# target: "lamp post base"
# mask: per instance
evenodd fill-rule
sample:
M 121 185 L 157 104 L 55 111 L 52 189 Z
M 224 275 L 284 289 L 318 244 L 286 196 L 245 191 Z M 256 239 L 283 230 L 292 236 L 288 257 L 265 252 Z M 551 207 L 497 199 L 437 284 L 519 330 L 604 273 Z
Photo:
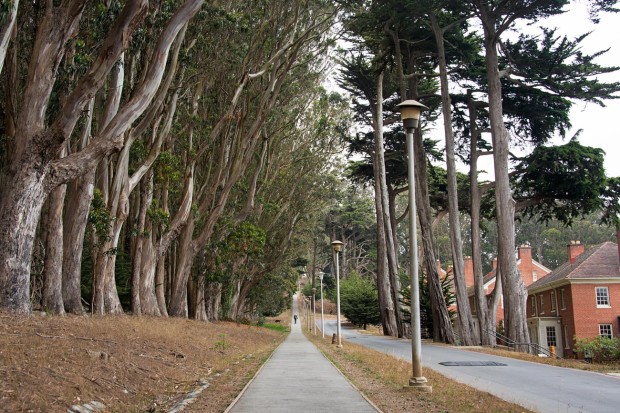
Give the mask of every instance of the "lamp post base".
M 428 393 L 432 393 L 432 386 L 428 385 L 428 380 L 424 377 L 413 377 L 409 379 L 409 385 L 405 387 L 407 388 L 418 391 Z

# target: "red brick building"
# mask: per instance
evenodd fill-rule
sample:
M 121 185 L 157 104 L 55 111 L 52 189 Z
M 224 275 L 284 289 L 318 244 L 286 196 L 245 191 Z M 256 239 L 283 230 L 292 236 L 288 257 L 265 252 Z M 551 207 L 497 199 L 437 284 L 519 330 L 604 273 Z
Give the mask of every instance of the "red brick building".
M 583 338 L 599 336 L 618 336 L 620 312 L 620 265 L 618 244 L 607 242 L 585 251 L 585 246 L 577 241 L 573 241 L 568 246 L 568 261 L 546 276 L 531 284 L 528 288 L 527 316 L 531 341 L 544 347 L 555 346 L 557 355 L 564 357 L 576 357 L 574 349 L 574 337 Z
M 517 251 L 517 266 L 526 287 L 549 274 L 552 271 L 532 258 L 532 251 L 530 245 L 520 245 Z M 474 317 L 476 316 L 476 308 L 473 288 L 474 284 L 474 280 L 473 263 L 471 257 L 466 257 L 464 273 L 467 287 L 470 288 L 469 293 L 470 309 L 471 307 Z M 495 288 L 496 274 L 496 260 L 493 260 L 492 269 L 483 279 L 484 290 L 487 295 L 491 293 Z M 497 309 L 496 319 L 498 324 L 504 321 L 503 297 L 500 297 L 500 302 Z M 473 321 L 477 324 L 477 319 Z

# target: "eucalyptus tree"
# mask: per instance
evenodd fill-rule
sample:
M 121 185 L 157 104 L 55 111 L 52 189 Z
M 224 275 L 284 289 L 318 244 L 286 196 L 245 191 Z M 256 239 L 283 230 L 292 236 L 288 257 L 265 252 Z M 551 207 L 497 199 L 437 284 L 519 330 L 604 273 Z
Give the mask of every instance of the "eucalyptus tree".
M 264 145 L 257 163 L 247 170 L 259 173 L 250 173 L 241 179 L 231 195 L 228 212 L 217 227 L 205 254 L 210 267 L 205 269 L 208 290 L 219 292 L 220 298 L 208 297 L 211 302 L 209 317 L 216 317 L 221 302 L 223 316 L 233 319 L 245 318 L 256 315 L 254 307 L 256 296 L 252 291 L 267 278 L 274 278 L 274 271 L 286 269 L 296 234 L 308 232 L 315 224 L 316 215 L 324 209 L 330 198 L 332 180 L 328 172 L 332 165 L 331 158 L 341 151 L 339 136 L 346 127 L 347 115 L 346 102 L 335 95 L 328 95 L 316 86 L 316 81 L 310 75 L 291 83 L 291 92 L 303 89 L 314 92 L 310 94 L 288 94 L 288 110 L 274 114 L 265 125 L 265 132 L 269 137 L 268 144 Z
M 247 20 L 248 48 L 242 51 L 243 61 L 230 76 L 234 80 L 217 87 L 230 86 L 224 109 L 209 133 L 208 141 L 213 145 L 205 145 L 196 152 L 196 158 L 210 157 L 212 161 L 204 164 L 202 171 L 197 171 L 197 179 L 201 179 L 201 191 L 195 194 L 197 206 L 195 215 L 190 217 L 181 234 L 178 263 L 172 283 L 169 313 L 175 316 L 185 316 L 187 312 L 187 300 L 186 289 L 194 259 L 212 238 L 215 227 L 224 212 L 232 191 L 249 166 L 261 145 L 265 145 L 269 136 L 263 128 L 276 107 L 284 103 L 280 100 L 283 88 L 295 86 L 293 74 L 298 68 L 300 77 L 307 68 L 305 62 L 315 62 L 323 55 L 327 44 L 325 34 L 330 27 L 334 9 L 320 2 L 286 4 L 271 3 L 252 8 Z
M 129 2 L 119 11 L 101 43 L 96 57 L 86 71 L 66 94 L 66 98 L 56 113 L 48 113 L 54 89 L 57 85 L 59 65 L 67 54 L 70 39 L 78 35 L 84 10 L 90 4 L 80 1 L 66 0 L 56 6 L 48 2 L 40 22 L 34 43 L 28 57 L 28 73 L 13 117 L 16 121 L 8 165 L 3 172 L 3 196 L 0 202 L 0 227 L 4 235 L 0 242 L 0 307 L 15 313 L 29 313 L 31 309 L 29 293 L 30 263 L 36 228 L 39 222 L 41 209 L 48 194 L 55 188 L 92 170 L 103 157 L 122 147 L 125 134 L 146 109 L 158 90 L 171 46 L 182 28 L 202 6 L 202 0 L 190 0 L 182 4 L 166 21 L 158 39 L 154 44 L 153 61 L 145 71 L 134 93 L 122 106 L 107 126 L 82 150 L 61 158 L 61 149 L 70 138 L 89 101 L 101 88 L 111 70 L 129 45 L 132 35 L 146 14 L 148 3 L 144 1 Z

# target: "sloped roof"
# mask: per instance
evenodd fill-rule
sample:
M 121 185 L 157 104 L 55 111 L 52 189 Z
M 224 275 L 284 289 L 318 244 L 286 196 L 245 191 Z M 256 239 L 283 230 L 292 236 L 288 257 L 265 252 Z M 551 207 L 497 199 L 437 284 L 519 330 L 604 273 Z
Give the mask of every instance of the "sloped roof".
M 566 262 L 553 271 L 530 285 L 527 290 L 536 289 L 561 280 L 616 278 L 620 281 L 619 253 L 617 244 L 608 241 L 592 248 L 584 252 L 577 257 L 574 263 Z
M 485 275 L 484 274 L 483 281 L 483 285 L 487 284 L 488 282 L 493 280 L 496 276 L 496 269 L 492 269 L 492 270 Z M 547 272 L 547 273 L 551 273 L 551 270 L 544 266 L 544 265 L 533 259 L 532 258 L 531 262 L 539 268 Z M 521 263 L 521 259 L 517 259 L 517 269 Z M 540 278 L 548 276 L 544 275 Z

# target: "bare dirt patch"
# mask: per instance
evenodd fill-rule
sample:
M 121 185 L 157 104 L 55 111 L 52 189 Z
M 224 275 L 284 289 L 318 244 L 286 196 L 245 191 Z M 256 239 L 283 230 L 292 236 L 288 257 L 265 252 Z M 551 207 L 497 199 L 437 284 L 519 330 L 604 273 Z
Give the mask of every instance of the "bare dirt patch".
M 183 319 L 137 318 L 128 316 L 110 317 L 51 317 L 47 316 L 17 317 L 0 314 L 0 412 L 66 412 L 70 406 L 95 401 L 103 403 L 109 412 L 166 411 L 196 387 L 201 379 L 209 379 L 209 386 L 187 411 L 216 412 L 224 410 L 278 344 L 285 338 L 285 334 L 264 328 L 227 322 L 207 323 Z

